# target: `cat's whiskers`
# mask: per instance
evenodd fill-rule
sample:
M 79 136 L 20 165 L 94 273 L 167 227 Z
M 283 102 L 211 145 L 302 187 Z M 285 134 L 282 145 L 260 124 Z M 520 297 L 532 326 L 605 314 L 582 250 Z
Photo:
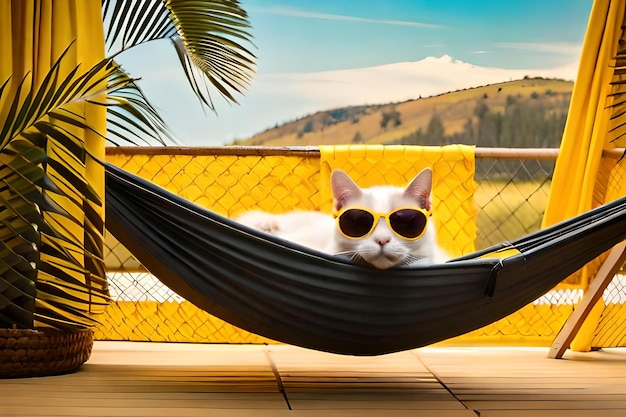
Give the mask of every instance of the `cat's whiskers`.
M 400 265 L 405 265 L 403 266 L 414 264 L 412 263 L 418 262 L 424 259 L 424 257 L 416 256 L 412 254 L 408 254 L 399 264 Z
M 348 258 L 351 261 L 355 263 L 359 263 L 360 261 L 364 261 L 364 260 L 361 254 L 353 250 L 345 250 L 347 251 L 336 252 L 335 255 L 344 256 Z

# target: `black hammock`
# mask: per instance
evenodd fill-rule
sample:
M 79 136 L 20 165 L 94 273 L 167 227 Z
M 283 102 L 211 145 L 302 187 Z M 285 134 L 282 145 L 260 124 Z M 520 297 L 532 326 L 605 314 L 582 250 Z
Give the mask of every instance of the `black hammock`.
M 277 341 L 328 352 L 357 355 L 376 355 L 420 347 L 474 330 L 506 316 L 539 297 L 594 258 L 626 238 L 626 197 L 556 225 L 515 240 L 437 265 L 378 270 L 352 264 L 340 258 L 320 253 L 249 228 L 194 204 L 130 173 L 108 164 L 106 168 L 106 227 L 156 277 L 187 300 L 209 313 L 243 329 Z M 500 259 L 480 257 L 507 248 L 515 248 L 520 253 Z

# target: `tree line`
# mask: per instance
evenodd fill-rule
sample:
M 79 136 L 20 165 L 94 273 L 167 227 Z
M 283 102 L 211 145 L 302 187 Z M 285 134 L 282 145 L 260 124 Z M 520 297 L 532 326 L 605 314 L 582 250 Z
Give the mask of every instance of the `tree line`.
M 491 110 L 485 97 L 478 101 L 472 115 L 467 119 L 461 131 L 448 134 L 445 127 L 445 121 L 438 113 L 434 113 L 425 129 L 420 128 L 395 142 L 401 144 L 428 145 L 465 144 L 484 147 L 527 148 L 544 148 L 559 147 L 566 120 L 569 103 L 569 96 L 564 96 L 560 99 L 548 101 L 538 99 L 538 93 L 534 93 L 529 96 L 508 96 L 503 111 Z M 548 89 L 545 95 L 554 95 Z

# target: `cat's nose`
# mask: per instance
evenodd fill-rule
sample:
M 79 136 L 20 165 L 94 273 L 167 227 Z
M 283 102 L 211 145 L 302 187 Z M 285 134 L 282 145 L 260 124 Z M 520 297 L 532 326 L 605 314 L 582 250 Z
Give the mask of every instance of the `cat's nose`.
M 381 247 L 387 244 L 391 241 L 391 237 L 387 236 L 379 236 L 381 237 L 377 237 L 374 239 L 376 243 L 380 245 Z

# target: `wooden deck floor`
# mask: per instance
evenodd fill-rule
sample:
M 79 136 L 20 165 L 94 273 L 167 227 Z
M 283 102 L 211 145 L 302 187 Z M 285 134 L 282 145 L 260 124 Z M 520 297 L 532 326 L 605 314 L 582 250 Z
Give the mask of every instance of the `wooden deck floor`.
M 548 348 L 428 348 L 377 357 L 347 357 L 306 350 L 290 346 L 208 345 L 107 342 L 96 342 L 91 359 L 76 373 L 50 377 L 0 380 L 0 416 L 113 416 L 302 417 L 406 417 L 524 417 L 533 416 L 602 417 L 626 415 L 626 349 L 613 349 L 583 354 L 567 352 L 563 360 L 546 359 Z

